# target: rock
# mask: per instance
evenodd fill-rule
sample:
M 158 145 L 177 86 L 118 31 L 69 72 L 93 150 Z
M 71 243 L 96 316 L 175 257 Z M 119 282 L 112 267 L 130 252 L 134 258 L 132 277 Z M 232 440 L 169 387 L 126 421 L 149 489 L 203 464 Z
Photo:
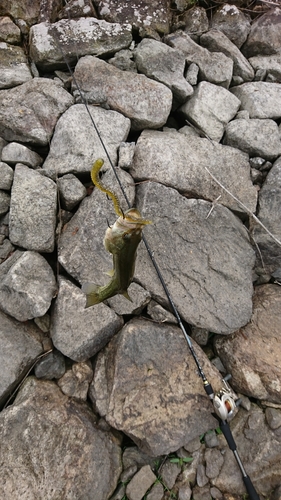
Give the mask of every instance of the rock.
M 19 253 L 16 261 L 10 258 L 6 261 L 7 266 L 11 266 L 5 275 L 1 277 L 0 286 L 0 306 L 3 311 L 20 321 L 26 321 L 33 318 L 44 315 L 49 308 L 56 291 L 56 281 L 52 269 L 45 259 L 39 253 L 28 251 Z
M 33 79 L 17 87 L 0 91 L 0 134 L 6 141 L 16 141 L 41 145 L 48 145 L 52 135 L 56 123 L 59 117 L 73 102 L 73 97 L 56 82 L 49 79 L 41 78 L 33 78 Z
M 121 70 L 137 72 L 137 67 L 135 62 L 133 59 L 133 51 L 128 49 L 124 49 L 116 53 L 114 57 L 109 59 L 108 62 Z
M 239 48 L 240 48 L 247 39 L 249 33 L 251 28 L 250 17 L 246 14 L 235 5 L 225 4 L 219 7 L 216 11 L 212 16 L 211 25 L 213 29 L 216 29 L 224 33 L 229 39 L 233 43 Z
M 219 444 L 217 435 L 215 431 L 214 430 L 210 430 L 212 431 L 206 433 L 204 437 L 204 442 L 206 446 L 206 448 L 213 448 L 218 446 Z M 213 359 L 212 362 L 213 364 Z
M 254 252 L 250 244 L 247 232 L 239 220 L 228 209 L 218 204 L 207 219 L 211 204 L 202 200 L 187 199 L 174 190 L 153 182 L 138 186 L 138 206 L 144 216 L 152 219 L 154 224 L 146 228 L 146 237 L 157 258 L 160 268 L 165 270 L 164 277 L 175 304 L 184 320 L 193 325 L 215 332 L 226 334 L 232 332 L 250 320 L 252 307 L 252 276 L 251 271 L 254 261 Z M 135 279 L 159 301 L 165 304 L 167 300 L 159 280 L 144 248 L 140 247 L 136 264 Z
M 22 164 L 18 164 L 15 169 L 14 180 L 12 188 L 9 227 L 11 243 L 20 246 L 29 250 L 34 250 L 42 252 L 52 252 L 54 248 L 57 202 L 57 191 L 56 184 L 50 179 L 43 176 L 38 172 L 33 170 Z
M 173 463 L 168 460 L 168 461 L 165 462 L 161 468 L 161 475 L 162 481 L 164 485 L 168 490 L 172 489 L 176 482 L 176 480 L 179 475 L 181 471 L 181 467 L 177 463 Z
M 126 488 L 126 494 L 129 500 L 141 500 L 147 491 L 157 479 L 153 472 L 148 464 L 140 469 L 130 482 Z
M 58 179 L 58 186 L 61 199 L 62 207 L 67 210 L 72 210 L 86 195 L 86 189 L 82 183 L 81 183 L 77 177 L 72 174 L 68 174 Z
M 150 456 L 141 450 L 136 446 L 130 446 L 124 450 L 122 458 L 123 465 L 125 470 L 131 467 L 137 466 L 137 470 L 138 469 L 145 465 L 150 465 L 152 469 L 155 469 L 155 464 L 157 460 L 158 465 L 163 458 L 164 457 L 159 457 L 155 458 Z M 92 399 L 91 388 L 93 388 L 93 383 L 90 388 L 89 395 Z
M 133 439 L 143 451 L 153 456 L 170 453 L 199 434 L 216 425 L 211 413 L 201 381 L 196 372 L 195 365 L 184 338 L 181 334 L 179 328 L 172 325 L 159 325 L 143 319 L 135 319 L 126 324 L 123 328 L 98 355 L 94 377 L 91 387 L 91 397 L 95 402 L 95 407 L 111 426 L 122 431 Z M 199 347 L 194 345 L 197 355 L 215 386 L 221 383 L 217 373 Z M 185 384 L 187 375 L 189 383 Z
M 14 174 L 13 170 L 10 166 L 3 162 L 0 162 L 0 189 L 9 190 L 11 187 L 13 179 Z
M 200 80 L 204 80 L 222 87 L 228 88 L 232 78 L 233 64 L 232 60 L 221 53 L 215 53 L 211 52 L 195 43 L 184 31 L 177 31 L 177 32 L 170 34 L 165 37 L 165 42 L 179 52 L 183 54 L 188 64 L 195 63 L 199 66 L 199 74 Z
M 0 216 L 7 213 L 9 209 L 10 205 L 10 195 L 7 193 L 1 190 L 0 191 Z
M 22 48 L 17 46 L 10 45 L 4 42 L 0 42 L 0 89 L 4 89 L 19 85 L 24 83 L 33 78 L 30 71 L 27 58 Z
M 8 44 L 19 44 L 21 40 L 21 33 L 19 27 L 7 16 L 5 16 L 0 18 L 0 40 L 1 42 L 5 42 Z
M 79 363 L 74 363 L 71 370 L 67 370 L 65 374 L 57 381 L 58 385 L 63 393 L 64 394 L 70 397 L 72 397 L 80 401 L 86 401 L 89 385 L 93 377 L 93 372 L 92 367 L 90 362 L 83 362 Z
M 133 130 L 140 130 L 144 128 L 158 128 L 164 125 L 170 112 L 172 103 L 172 92 L 164 85 L 150 79 L 143 75 L 137 74 L 130 71 L 123 71 L 95 57 L 87 56 L 80 59 L 75 68 L 75 77 L 84 98 L 90 104 L 100 105 L 118 111 L 130 119 Z
M 250 179 L 250 169 L 247 155 L 236 149 L 209 141 L 209 140 L 193 136 L 186 136 L 181 133 L 173 132 L 143 131 L 137 142 L 131 172 L 135 180 L 151 180 L 159 182 L 177 189 L 183 194 L 190 197 L 201 198 L 208 200 L 215 200 L 220 196 L 219 202 L 236 211 L 243 212 L 243 208 L 221 189 L 212 179 L 206 170 L 206 167 L 229 190 L 253 212 L 256 210 L 257 192 Z
M 121 469 L 121 449 L 111 432 L 102 431 L 96 427 L 94 415 L 87 406 L 63 395 L 55 383 L 50 381 L 39 381 L 34 378 L 29 378 L 25 383 L 12 407 L 7 408 L 1 415 L 0 420 L 1 449 L 0 454 L 1 471 L 0 476 L 1 491 L 7 500 L 14 498 L 19 495 L 25 497 L 27 490 L 29 498 L 50 498 L 54 496 L 58 498 L 79 498 L 90 499 L 95 491 L 95 500 L 107 500 L 115 489 Z M 28 455 L 33 460 L 26 460 Z M 76 462 L 79 455 L 79 463 Z
M 35 168 L 41 165 L 43 161 L 42 157 L 38 155 L 38 154 L 27 147 L 21 144 L 15 142 L 11 142 L 4 147 L 2 151 L 2 160 L 13 166 L 17 164 L 17 163 L 21 163 L 27 165 L 28 167 Z
M 50 25 L 48 22 L 43 22 L 34 26 L 30 29 L 30 55 L 32 59 L 39 68 L 50 71 L 54 69 L 65 67 L 65 57 L 70 65 L 76 62 L 79 57 L 90 54 L 100 56 L 106 56 L 111 55 L 121 49 L 127 48 L 132 41 L 131 28 L 130 24 L 125 24 L 109 23 L 101 19 L 87 17 L 83 17 L 78 19 L 63 19 Z
M 225 128 L 228 122 L 234 117 L 238 110 L 241 102 L 227 90 L 223 88 L 208 82 L 200 82 L 192 96 L 188 99 L 186 103 L 181 106 L 180 110 L 187 119 L 191 121 L 213 140 L 219 142 L 223 136 Z
M 193 500 L 209 500 L 211 496 L 210 494 L 210 490 L 209 485 L 201 487 L 197 485 L 193 488 L 192 492 L 192 496 Z
M 127 143 L 129 142 L 122 142 L 119 148 L 119 152 L 118 167 L 126 169 L 129 169 L 131 166 L 135 150 L 135 142 Z
M 178 500 L 190 500 L 190 499 L 192 495 L 192 491 L 189 485 L 187 484 L 183 484 L 185 485 L 180 486 L 178 492 Z
M 0 264 L 4 260 L 11 254 L 14 249 L 14 247 L 9 240 L 10 239 L 6 239 L 1 243 L 0 248 Z
M 112 0 L 109 2 L 105 0 L 97 0 L 97 4 L 98 12 L 101 18 L 105 19 L 111 23 L 131 23 L 134 30 L 139 30 L 140 28 L 144 28 L 164 34 L 169 32 L 169 26 L 171 18 L 170 6 L 168 0 L 161 0 L 161 4 L 156 0 L 140 0 L 136 3 L 132 3 L 127 0 Z
M 280 53 L 275 55 L 265 56 L 256 56 L 249 58 L 249 62 L 256 72 L 261 71 L 264 75 L 264 79 L 269 79 L 274 82 L 274 81 L 280 83 L 281 81 L 281 57 Z
M 281 230 L 280 226 L 281 208 L 281 186 L 280 182 L 281 178 L 281 158 L 279 157 L 276 161 L 268 174 L 259 194 L 259 207 L 257 215 L 259 219 L 274 236 L 281 242 Z M 252 235 L 256 244 L 257 244 L 262 257 L 262 264 L 266 269 L 270 273 L 281 267 L 280 244 L 273 240 L 271 236 L 263 230 L 258 224 L 252 223 Z
M 50 328 L 50 316 L 47 312 L 45 315 L 34 319 L 35 324 L 39 327 L 42 332 L 47 333 L 49 332 Z
M 65 18 L 70 20 L 71 19 L 83 17 L 97 17 L 97 13 L 95 8 L 91 1 L 92 0 L 84 0 L 77 2 L 77 0 L 71 0 L 66 4 L 64 6 L 57 17 L 60 19 Z
M 232 378 L 231 382 L 234 389 L 248 396 L 275 402 L 280 402 L 280 394 L 281 390 L 280 381 L 280 364 L 281 359 L 280 342 L 280 322 L 278 318 L 281 300 L 281 289 L 276 285 L 263 285 L 256 288 L 255 294 L 253 300 L 253 315 L 250 323 L 228 338 L 217 337 L 215 341 L 216 350 L 228 372 L 232 374 Z
M 234 147 L 246 152 L 251 156 L 260 156 L 266 160 L 273 160 L 281 155 L 281 141 L 277 125 L 273 120 L 265 119 L 252 119 L 248 120 L 238 119 L 227 124 L 225 130 L 224 144 Z
M 147 495 L 147 500 L 162 500 L 164 492 L 164 489 L 161 483 L 159 482 L 160 483 L 155 483 L 152 487 L 150 491 Z
M 121 328 L 123 323 L 122 318 L 118 317 L 109 307 L 102 303 L 85 310 L 85 296 L 78 287 L 74 285 L 69 281 L 61 277 L 59 280 L 59 290 L 57 299 L 52 314 L 51 328 L 50 332 L 53 343 L 58 350 L 66 356 L 76 361 L 85 361 L 101 350 L 115 333 Z
M 104 159 L 105 165 L 107 169 L 110 165 L 84 104 L 77 104 L 69 108 L 58 121 L 51 144 L 49 154 L 44 163 L 43 166 L 47 173 L 54 173 L 58 175 L 70 173 L 77 173 L 90 172 L 94 162 L 100 157 Z M 117 152 L 121 142 L 126 140 L 130 129 L 130 120 L 119 113 L 115 111 L 107 110 L 94 106 L 89 106 L 89 110 L 93 118 L 113 163 L 116 164 L 117 158 Z
M 186 72 L 186 79 L 189 84 L 194 86 L 197 84 L 198 78 L 199 68 L 197 64 L 193 63 L 191 63 Z
M 190 36 L 194 39 L 196 39 L 204 32 L 208 31 L 209 25 L 207 14 L 205 9 L 196 5 L 192 9 L 189 8 L 184 14 L 180 16 L 182 20 L 184 31 Z M 187 6 L 190 7 L 190 5 Z
M 103 244 L 103 240 L 107 226 L 107 220 L 111 225 L 116 219 L 116 214 L 112 206 L 112 200 L 108 201 L 104 193 L 101 192 L 97 189 L 95 189 L 90 197 L 86 197 L 81 203 L 77 211 L 71 220 L 63 230 L 58 243 L 58 258 L 61 265 L 66 269 L 69 274 L 81 284 L 85 282 L 93 282 L 99 284 L 104 284 L 110 279 L 104 275 L 110 269 L 112 269 L 112 257 L 110 253 L 106 251 Z M 120 201 L 123 210 L 127 209 L 123 196 L 112 171 L 110 170 L 104 175 L 103 180 L 104 184 L 115 191 Z M 133 205 L 135 191 L 132 178 L 128 173 L 121 170 L 118 173 L 130 202 Z M 87 310 L 87 311 L 96 310 L 96 308 Z
M 119 315 L 128 314 L 136 314 L 134 315 L 140 314 L 142 310 L 146 307 L 150 300 L 150 293 L 136 283 L 132 283 L 130 286 L 130 295 L 132 302 L 128 301 L 126 298 L 121 295 L 117 295 L 109 299 L 108 298 L 108 303 L 111 308 Z
M 265 416 L 261 408 L 253 404 L 250 413 L 241 408 L 237 416 L 231 421 L 230 425 L 233 436 L 237 446 L 237 450 L 244 466 L 256 490 L 259 495 L 267 496 L 274 488 L 280 484 L 281 477 L 280 472 L 280 437 L 266 425 Z M 212 479 L 212 486 L 216 487 L 222 492 L 227 492 L 232 495 L 239 496 L 245 494 L 245 487 L 240 470 L 237 466 L 233 453 L 226 445 L 221 451 L 224 457 L 224 462 L 219 474 L 217 477 Z M 264 460 L 269 460 L 270 467 L 263 468 Z
M 281 47 L 281 9 L 277 7 L 271 9 L 258 18 L 252 23 L 250 32 L 246 42 L 243 46 L 242 51 L 246 58 L 258 55 L 259 56 L 280 53 Z
M 66 369 L 65 365 L 65 361 L 63 356 L 58 350 L 54 350 L 49 353 L 37 362 L 34 369 L 35 375 L 38 379 L 43 379 L 48 380 L 57 379 L 61 378 L 64 374 Z
M 197 484 L 200 488 L 200 489 L 207 485 L 208 483 L 208 479 L 205 472 L 205 467 L 203 464 L 199 464 L 197 468 L 197 473 L 196 478 Z
M 205 451 L 206 469 L 206 476 L 210 479 L 214 478 L 214 477 L 218 476 L 224 462 L 223 456 L 219 449 L 210 449 L 210 448 Z
M 207 49 L 212 52 L 219 52 L 223 53 L 228 57 L 233 60 L 233 78 L 236 83 L 241 83 L 254 80 L 254 71 L 251 65 L 243 55 L 235 44 L 229 40 L 229 39 L 221 30 L 212 29 L 207 33 L 203 34 L 200 38 L 200 44 Z
M 134 53 L 138 71 L 145 74 L 146 76 L 164 84 L 173 92 L 174 99 L 178 104 L 184 102 L 193 92 L 192 86 L 188 83 L 184 77 L 185 64 L 185 60 L 184 56 L 174 49 L 162 43 L 155 40 L 143 39 L 136 49 Z
M 148 305 L 147 310 L 148 315 L 155 321 L 159 323 L 163 323 L 165 322 L 175 324 L 177 324 L 177 321 L 174 315 L 170 312 L 166 310 L 159 304 L 153 300 L 151 300 Z
M 277 409 L 268 407 L 267 409 L 266 407 L 265 414 L 266 420 L 270 428 L 274 430 L 279 428 L 281 425 L 281 411 Z
M 39 331 L 34 324 L 30 322 L 24 323 L 19 322 L 5 314 L 0 309 L 0 345 L 1 343 L 0 358 L 1 373 L 0 382 L 0 402 L 1 408 L 9 396 L 21 381 L 24 376 L 32 366 L 35 360 L 43 351 L 39 335 Z
M 30 3 L 28 0 L 24 0 L 20 4 L 16 2 L 9 0 L 2 0 L 0 10 L 0 15 L 9 16 L 14 19 L 18 19 L 19 18 L 23 21 L 29 26 L 37 22 L 40 11 L 40 1 L 36 0 Z
M 231 91 L 241 102 L 241 109 L 248 110 L 250 118 L 257 118 L 264 119 L 266 118 L 277 119 L 281 117 L 281 89 L 280 85 L 276 83 L 260 82 L 252 82 L 248 83 L 245 83 L 236 87 L 231 87 Z

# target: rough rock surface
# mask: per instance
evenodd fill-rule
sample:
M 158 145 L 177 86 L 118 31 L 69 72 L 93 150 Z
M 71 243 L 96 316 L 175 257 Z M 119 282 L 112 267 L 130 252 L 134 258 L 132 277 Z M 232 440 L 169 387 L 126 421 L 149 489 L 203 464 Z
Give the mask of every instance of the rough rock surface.
M 158 82 L 149 79 L 144 75 L 137 74 L 130 71 L 123 71 L 95 57 L 89 56 L 85 56 L 78 61 L 75 70 L 75 78 L 79 85 L 84 98 L 87 102 L 116 110 L 123 114 L 131 120 L 132 128 L 138 130 L 145 128 L 158 128 L 164 125 L 166 122 L 172 106 L 172 92 L 164 85 Z
M 31 377 L 21 390 L 12 408 L 6 409 L 0 417 L 1 450 L 0 455 L 0 480 L 1 490 L 5 498 L 26 497 L 26 491 L 30 500 L 41 498 L 67 498 L 73 500 L 79 498 L 90 499 L 95 491 L 95 500 L 107 500 L 115 489 L 121 469 L 121 451 L 118 442 L 110 432 L 103 431 L 97 428 L 94 415 L 87 406 L 77 402 L 63 395 L 58 387 L 52 381 L 38 381 Z M 32 458 L 26 461 L 27 454 Z M 100 461 L 104 465 L 100 470 Z
M 228 338 L 217 337 L 215 343 L 216 349 L 226 368 L 232 375 L 232 383 L 234 388 L 238 391 L 251 397 L 263 399 L 280 404 L 281 387 L 280 382 L 281 351 L 280 344 L 281 329 L 280 320 L 281 296 L 281 290 L 279 286 L 267 284 L 257 287 L 253 300 L 253 315 L 250 323 Z
M 231 91 L 241 102 L 241 110 L 248 110 L 250 118 L 266 119 L 267 118 L 277 119 L 281 117 L 281 87 L 278 83 L 260 82 L 251 82 L 249 83 L 245 83 L 236 87 L 232 87 Z
M 98 356 L 94 378 L 90 391 L 90 396 L 101 415 L 105 417 L 108 423 L 131 437 L 143 451 L 155 456 L 174 450 L 198 435 L 198 430 L 206 431 L 216 425 L 208 409 L 207 397 L 194 368 L 192 359 L 185 341 L 177 327 L 153 324 L 145 320 L 131 320 Z M 204 369 L 211 373 L 214 384 L 218 383 L 216 371 L 201 353 L 200 348 L 195 346 L 198 355 L 202 360 Z
M 21 144 L 15 142 L 11 142 L 4 147 L 2 151 L 2 160 L 10 165 L 14 166 L 18 163 L 22 163 L 32 168 L 36 168 L 42 164 L 43 160 L 37 153 L 33 151 L 29 148 Z
M 33 78 L 33 79 L 17 87 L 0 91 L 0 133 L 3 138 L 8 141 L 17 141 L 27 143 L 36 143 L 40 145 L 47 145 L 51 138 L 56 123 L 59 117 L 73 102 L 73 97 L 67 92 L 56 82 L 49 79 L 41 78 Z
M 243 52 L 246 57 L 251 57 L 257 55 L 268 55 L 280 52 L 281 48 L 281 10 L 277 6 L 256 19 L 252 24 L 248 38 L 242 49 Z
M 40 340 L 39 331 L 32 322 L 21 323 L 7 315 L 0 310 L 0 340 L 1 344 L 0 359 L 1 372 L 0 383 L 0 403 L 1 407 L 11 393 L 36 359 L 43 351 Z
M 29 67 L 27 58 L 22 48 L 20 47 L 10 45 L 4 42 L 0 42 L 0 89 L 10 88 L 11 87 L 22 84 L 33 78 Z
M 94 127 L 92 125 L 90 117 L 83 104 L 78 104 L 72 106 L 62 115 L 57 124 L 50 148 L 50 152 L 42 167 L 48 172 L 58 175 L 70 173 L 76 173 L 89 172 L 95 160 L 100 157 L 104 158 L 105 167 L 109 167 L 109 163 Z M 119 113 L 111 110 L 107 110 L 94 106 L 89 106 L 89 110 L 94 119 L 101 137 L 107 149 L 113 163 L 115 164 L 117 159 L 117 150 L 121 142 L 126 140 L 130 129 L 130 120 Z
M 38 172 L 33 170 L 22 164 L 16 166 L 11 196 L 11 204 L 9 225 L 10 237 L 12 243 L 29 250 L 34 250 L 44 252 L 50 252 L 54 251 L 57 201 L 57 189 L 56 185 L 52 180 L 45 177 Z
M 61 277 L 59 281 L 59 288 L 58 295 L 52 316 L 50 334 L 55 347 L 66 356 L 76 361 L 85 361 L 93 356 L 104 347 L 110 339 L 123 325 L 123 320 L 104 304 L 99 304 L 95 307 L 85 309 L 85 296 L 80 289 L 64 278 Z
M 239 49 L 246 40 L 251 28 L 250 20 L 248 16 L 243 13 L 235 4 L 226 4 L 218 7 L 218 8 L 212 17 L 212 21 L 211 24 L 212 28 L 216 29 L 223 32 Z

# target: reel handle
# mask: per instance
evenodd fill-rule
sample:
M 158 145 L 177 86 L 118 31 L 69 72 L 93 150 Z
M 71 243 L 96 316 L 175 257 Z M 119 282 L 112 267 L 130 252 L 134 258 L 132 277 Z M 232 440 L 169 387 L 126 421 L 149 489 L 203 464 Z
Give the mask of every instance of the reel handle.
M 245 485 L 247 492 L 249 496 L 250 500 L 260 500 L 260 498 L 255 489 L 253 485 L 249 476 L 244 477 L 243 475 L 243 481 Z

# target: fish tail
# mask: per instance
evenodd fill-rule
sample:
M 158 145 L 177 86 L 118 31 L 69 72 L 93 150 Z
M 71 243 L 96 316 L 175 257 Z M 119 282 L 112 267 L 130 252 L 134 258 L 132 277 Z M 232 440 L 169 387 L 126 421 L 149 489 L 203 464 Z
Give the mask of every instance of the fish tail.
M 101 287 L 95 284 L 91 283 L 84 283 L 82 286 L 82 290 L 86 295 L 86 303 L 85 308 L 87 308 L 94 305 L 99 303 L 103 301 L 102 300 L 100 296 L 100 289 Z
M 124 214 L 121 208 L 119 200 L 116 194 L 112 191 L 105 187 L 101 182 L 99 178 L 99 173 L 104 163 L 103 159 L 99 158 L 95 162 L 92 168 L 91 173 L 91 178 L 94 185 L 103 192 L 105 193 L 112 199 L 115 211 L 118 216 L 124 217 Z

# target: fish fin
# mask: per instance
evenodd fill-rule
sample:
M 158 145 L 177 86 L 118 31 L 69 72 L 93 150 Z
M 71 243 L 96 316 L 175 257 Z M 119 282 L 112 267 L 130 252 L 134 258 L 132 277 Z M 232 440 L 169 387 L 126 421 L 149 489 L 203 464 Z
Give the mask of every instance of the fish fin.
M 124 291 L 122 295 L 131 302 L 133 302 L 127 291 Z
M 93 283 L 87 282 L 82 285 L 82 290 L 86 295 L 86 303 L 85 308 L 92 306 L 101 302 L 99 294 L 99 286 Z
M 105 274 L 111 277 L 115 276 L 114 275 L 114 271 L 115 272 L 113 268 L 112 270 L 110 270 L 104 273 Z

